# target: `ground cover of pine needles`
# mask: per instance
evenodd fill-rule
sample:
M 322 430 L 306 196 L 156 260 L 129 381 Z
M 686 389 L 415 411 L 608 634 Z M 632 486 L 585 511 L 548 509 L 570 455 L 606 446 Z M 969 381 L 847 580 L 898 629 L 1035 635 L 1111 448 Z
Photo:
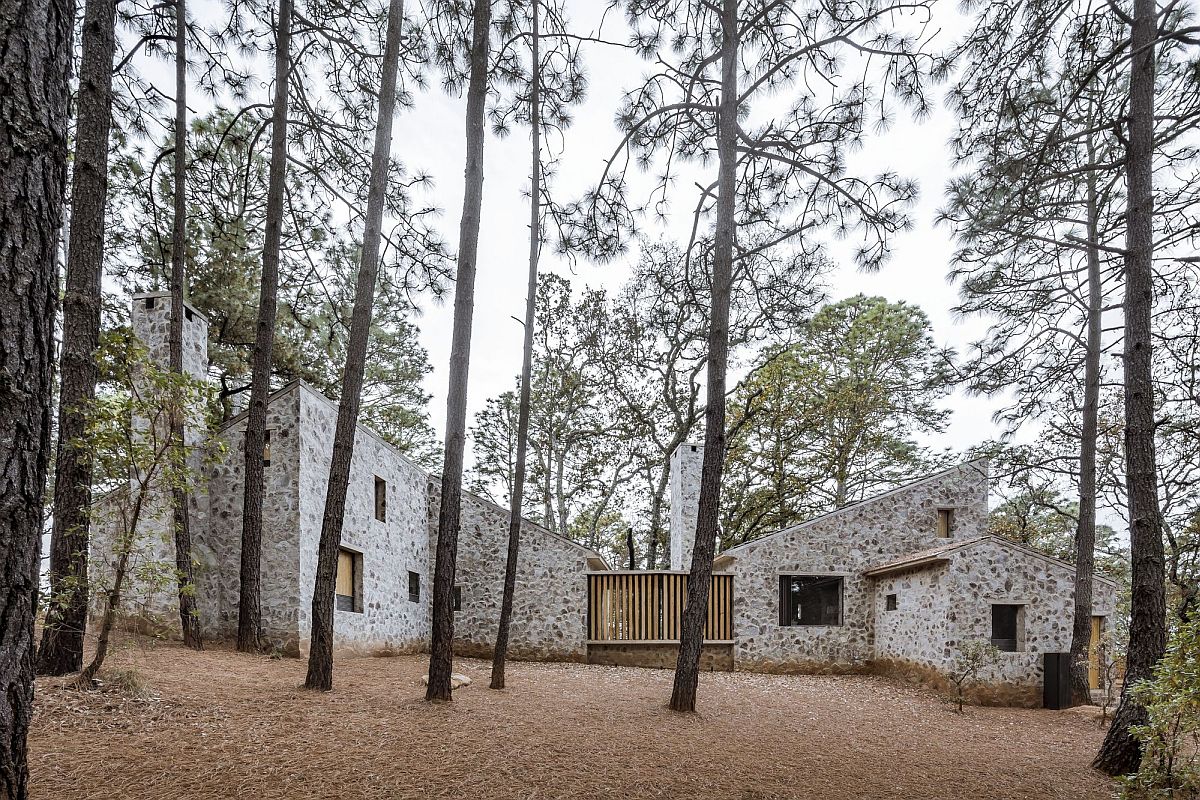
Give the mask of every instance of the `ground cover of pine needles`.
M 1087 766 L 1103 735 L 1093 716 L 1075 712 L 970 707 L 960 716 L 945 699 L 891 680 L 856 676 L 781 676 L 712 673 L 701 676 L 699 714 L 684 717 L 668 711 L 670 671 L 559 664 L 511 663 L 505 692 L 487 689 L 487 664 L 470 659 L 455 662 L 475 682 L 455 692 L 455 703 L 435 706 L 422 700 L 426 656 L 340 657 L 335 666 L 335 691 L 325 694 L 303 691 L 304 661 L 242 655 L 217 646 L 196 654 L 176 644 L 130 639 L 118 650 L 100 691 L 82 692 L 63 679 L 39 678 L 30 746 L 32 795 L 40 800 L 84 798 L 226 798 L 375 800 L 385 798 L 786 798 L 1109 798 L 1113 785 Z

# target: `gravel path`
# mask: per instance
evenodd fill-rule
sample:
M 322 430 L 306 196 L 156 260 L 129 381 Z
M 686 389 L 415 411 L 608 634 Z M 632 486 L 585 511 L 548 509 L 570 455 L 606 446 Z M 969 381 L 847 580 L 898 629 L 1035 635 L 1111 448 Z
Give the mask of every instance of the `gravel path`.
M 265 659 L 217 649 L 193 654 L 171 644 L 129 645 L 111 659 L 114 669 L 133 667 L 153 696 L 139 700 L 117 691 L 78 692 L 57 679 L 40 679 L 30 745 L 33 796 L 41 800 L 84 798 L 226 798 L 375 800 L 385 798 L 755 798 L 1005 798 L 1111 798 L 1113 785 L 1087 766 L 1103 735 L 1095 720 L 1078 713 L 971 707 L 960 717 L 950 704 L 928 693 L 883 679 L 841 676 L 779 676 L 715 673 L 701 676 L 700 714 L 684 716 L 666 710 L 672 674 L 666 671 L 576 665 L 512 663 L 508 670 L 508 691 L 487 689 L 488 663 L 464 659 L 455 665 L 475 682 L 457 692 L 454 704 L 432 705 L 422 700 L 426 656 L 339 659 L 333 693 L 319 694 L 303 691 L 304 661 Z

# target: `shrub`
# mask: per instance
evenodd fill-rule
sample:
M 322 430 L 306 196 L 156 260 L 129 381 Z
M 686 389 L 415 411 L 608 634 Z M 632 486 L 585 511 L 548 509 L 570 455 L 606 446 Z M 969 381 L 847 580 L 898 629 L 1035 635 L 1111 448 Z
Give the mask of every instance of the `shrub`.
M 1131 729 L 1143 746 L 1143 757 L 1139 771 L 1124 780 L 1122 796 L 1128 800 L 1152 800 L 1200 796 L 1200 617 L 1181 626 L 1172 638 L 1164 657 L 1156 667 L 1153 679 L 1138 684 L 1131 689 L 1147 711 L 1147 722 Z

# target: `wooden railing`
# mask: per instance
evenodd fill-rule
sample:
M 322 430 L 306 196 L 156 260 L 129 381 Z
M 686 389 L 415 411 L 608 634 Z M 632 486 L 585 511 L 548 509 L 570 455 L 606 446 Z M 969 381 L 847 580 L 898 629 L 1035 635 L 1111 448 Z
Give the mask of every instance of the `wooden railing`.
M 639 572 L 600 572 L 588 574 L 588 640 L 594 642 L 673 642 L 679 640 L 683 610 L 686 603 L 688 574 L 680 572 L 643 571 Z M 714 574 L 710 591 L 704 637 L 705 641 L 733 641 L 732 605 L 733 601 L 733 576 L 729 574 Z

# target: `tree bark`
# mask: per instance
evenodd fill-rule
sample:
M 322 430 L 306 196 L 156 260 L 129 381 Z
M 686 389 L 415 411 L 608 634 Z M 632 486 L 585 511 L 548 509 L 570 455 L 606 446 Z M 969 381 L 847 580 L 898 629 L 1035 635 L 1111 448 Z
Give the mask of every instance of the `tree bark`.
M 450 678 L 452 667 L 453 616 L 451 599 L 460 524 L 463 460 L 466 432 L 466 401 L 483 183 L 483 150 L 485 135 L 485 105 L 489 72 L 491 9 L 488 0 L 476 0 L 473 11 L 472 40 L 466 110 L 466 156 L 464 201 L 460 227 L 446 423 L 446 442 L 443 465 L 433 591 L 431 649 L 426 700 L 451 700 Z
M 122 600 L 124 585 L 133 544 L 140 521 L 146 489 L 144 486 L 139 488 L 139 493 L 134 502 L 130 517 L 130 522 L 125 533 L 125 540 L 114 571 L 112 588 L 108 595 L 95 652 L 91 661 L 79 677 L 83 686 L 90 686 L 105 661 L 109 647 L 111 635 Z
M 183 374 L 183 356 L 182 341 L 185 312 L 184 303 L 186 275 L 186 142 L 187 138 L 186 27 L 186 0 L 175 0 L 175 47 L 176 89 L 173 162 L 174 202 L 170 288 L 172 302 L 169 337 L 170 367 L 175 374 Z M 188 491 L 180 485 L 172 489 L 172 513 L 175 541 L 179 610 L 183 639 L 186 646 L 196 649 L 203 648 L 195 599 Z M 187 445 L 181 410 L 175 407 L 171 415 L 171 441 L 186 454 Z
M 361 256 L 355 290 L 355 297 L 324 509 L 312 606 L 309 660 L 305 688 L 327 691 L 332 689 L 333 661 L 334 596 L 338 553 L 341 538 L 370 329 L 372 324 L 374 296 L 379 266 L 383 214 L 386 197 L 404 12 L 403 0 L 390 0 L 382 72 L 378 118 L 372 157 L 370 182 Z
M 721 16 L 722 38 L 722 84 L 718 120 L 717 146 L 719 167 L 717 213 L 712 259 L 713 271 L 708 341 L 709 354 L 707 367 L 705 452 L 702 467 L 696 534 L 681 630 L 680 646 L 670 705 L 674 711 L 694 712 L 700 660 L 718 529 L 722 471 L 725 451 L 726 377 L 728 354 L 728 335 L 733 253 L 736 234 L 735 205 L 736 175 L 737 53 L 737 0 L 723 0 Z
M 505 670 L 516 578 L 526 464 L 531 395 L 531 380 L 540 240 L 540 202 L 541 180 L 540 151 L 540 107 L 539 0 L 533 0 L 531 7 L 531 77 L 530 81 L 531 161 L 530 235 L 528 261 L 527 297 L 524 324 L 523 353 L 518 421 L 516 461 L 508 531 L 509 535 L 499 625 L 494 649 L 490 689 L 505 689 Z
M 293 0 L 279 0 L 275 54 L 275 89 L 272 122 L 271 153 L 257 324 L 252 360 L 252 380 L 244 447 L 244 484 L 237 649 L 242 652 L 257 652 L 261 646 L 261 554 L 266 414 L 270 385 L 274 332 L 277 306 L 278 276 L 288 149 L 287 140 L 288 89 L 290 81 L 289 44 Z
M 0 0 L 0 320 L 0 419 L 4 419 L 5 433 L 0 449 L 0 635 L 4 656 L 0 661 L 0 800 L 25 799 L 28 795 L 27 734 L 32 714 L 35 658 L 34 619 L 38 587 L 43 503 L 50 444 L 57 244 L 63 220 L 63 196 L 66 179 L 69 82 L 75 3 L 44 0 Z
M 74 446 L 85 435 L 86 407 L 94 400 L 97 372 L 94 356 L 99 337 L 112 95 L 112 73 L 115 44 L 115 0 L 87 0 L 84 15 L 70 217 L 72 232 L 68 245 L 63 312 L 57 446 L 49 568 L 49 599 L 38 658 L 38 673 L 48 675 L 64 675 L 82 668 L 88 599 L 88 552 L 93 464 L 89 449 Z
M 1131 614 L 1124 689 L 1112 723 L 1093 765 L 1112 776 L 1137 771 L 1141 760 L 1141 746 L 1129 728 L 1146 721 L 1147 711 L 1128 691 L 1133 683 L 1149 678 L 1166 647 L 1166 617 L 1162 528 L 1157 489 L 1152 361 L 1153 261 L 1153 154 L 1155 70 L 1153 43 L 1158 33 L 1155 0 L 1134 0 L 1131 48 L 1127 142 L 1125 160 L 1128 197 L 1125 269 L 1126 288 L 1124 301 L 1125 439 L 1126 481 L 1129 506 L 1131 562 Z
M 1093 584 L 1096 525 L 1096 446 L 1100 381 L 1100 363 L 1102 343 L 1102 293 L 1098 236 L 1098 203 L 1095 172 L 1088 174 L 1087 204 L 1088 226 L 1087 268 L 1088 280 L 1088 300 L 1084 392 L 1080 447 L 1079 512 L 1075 542 L 1074 616 L 1070 655 L 1072 678 L 1072 703 L 1083 704 L 1090 700 L 1090 689 L 1088 659 L 1091 642 L 1091 623 L 1093 607 Z M 1095 163 L 1094 152 L 1089 140 L 1089 162 Z

